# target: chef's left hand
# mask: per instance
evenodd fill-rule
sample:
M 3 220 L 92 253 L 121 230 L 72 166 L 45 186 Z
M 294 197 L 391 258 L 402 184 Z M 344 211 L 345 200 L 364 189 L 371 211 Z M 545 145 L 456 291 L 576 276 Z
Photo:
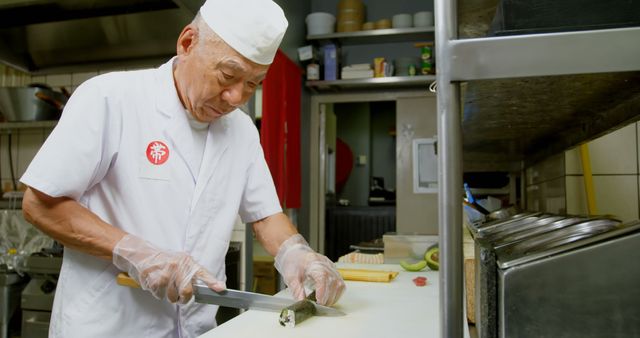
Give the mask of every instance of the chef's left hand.
M 285 282 L 292 292 L 295 299 L 300 300 L 304 299 L 306 296 L 304 285 L 308 283 L 315 286 L 317 304 L 330 306 L 336 303 L 344 291 L 345 287 L 344 281 L 332 262 L 325 256 L 317 253 L 311 249 L 305 240 L 299 233 L 288 238 L 280 247 L 275 259 L 275 265 L 277 269 L 282 275 Z

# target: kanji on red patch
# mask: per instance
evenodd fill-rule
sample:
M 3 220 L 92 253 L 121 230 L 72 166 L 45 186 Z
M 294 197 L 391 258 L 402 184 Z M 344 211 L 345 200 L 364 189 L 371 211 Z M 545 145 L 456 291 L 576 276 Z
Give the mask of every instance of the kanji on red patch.
M 169 156 L 169 149 L 167 145 L 160 141 L 151 141 L 147 147 L 146 152 L 147 159 L 154 165 L 162 165 L 168 160 Z

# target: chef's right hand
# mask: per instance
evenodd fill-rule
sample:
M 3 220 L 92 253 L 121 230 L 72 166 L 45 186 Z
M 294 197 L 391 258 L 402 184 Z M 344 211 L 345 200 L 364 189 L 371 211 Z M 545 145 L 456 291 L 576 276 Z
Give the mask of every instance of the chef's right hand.
M 292 236 L 281 244 L 275 259 L 275 267 L 280 272 L 283 277 L 285 284 L 290 288 L 293 295 L 296 300 L 302 300 L 307 296 L 305 288 L 306 285 L 311 286 L 316 289 L 316 298 L 319 304 L 330 306 L 336 303 L 346 288 L 343 279 L 333 263 L 327 257 L 313 251 L 306 241 L 299 233 Z
M 124 271 L 140 285 L 142 289 L 149 291 L 158 299 L 166 298 L 172 303 L 187 303 L 191 298 L 193 294 L 192 282 L 197 279 L 202 281 L 215 291 L 223 291 L 226 287 L 225 283 L 216 279 L 205 269 L 201 266 L 189 255 L 183 252 L 173 252 L 163 251 L 138 237 L 129 234 L 123 237 L 116 245 L 113 250 L 113 262 L 115 266 Z

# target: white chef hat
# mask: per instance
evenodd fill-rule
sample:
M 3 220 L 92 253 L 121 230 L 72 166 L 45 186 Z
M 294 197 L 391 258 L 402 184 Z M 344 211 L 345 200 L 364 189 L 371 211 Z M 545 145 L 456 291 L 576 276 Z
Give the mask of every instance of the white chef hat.
M 288 23 L 281 8 L 271 0 L 207 0 L 200 9 L 200 14 L 208 26 L 231 47 L 250 60 L 256 63 L 266 65 L 271 64 L 287 28 Z

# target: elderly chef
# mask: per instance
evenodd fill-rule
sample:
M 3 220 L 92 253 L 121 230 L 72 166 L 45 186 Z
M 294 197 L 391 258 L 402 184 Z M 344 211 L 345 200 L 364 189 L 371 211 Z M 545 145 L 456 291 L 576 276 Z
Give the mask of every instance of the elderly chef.
M 110 73 L 94 77 L 81 85 L 67 103 L 62 118 L 21 179 L 29 188 L 25 193 L 23 207 L 26 218 L 42 230 L 65 245 L 66 249 L 52 313 L 50 337 L 194 337 L 212 328 L 217 306 L 193 303 L 191 282 L 198 278 L 215 290 L 225 290 L 224 261 L 235 219 L 239 213 L 243 222 L 252 223 L 256 236 L 269 253 L 275 255 L 276 266 L 297 300 L 305 296 L 305 286 L 315 285 L 318 302 L 330 305 L 336 302 L 344 290 L 344 283 L 327 257 L 314 252 L 283 213 L 251 118 L 237 108 L 249 99 L 264 78 L 288 24 L 282 11 L 272 0 L 207 0 L 194 20 L 183 29 L 177 40 L 177 56 L 157 69 Z M 118 286 L 115 277 L 121 270 L 129 273 L 143 288 L 137 289 Z

